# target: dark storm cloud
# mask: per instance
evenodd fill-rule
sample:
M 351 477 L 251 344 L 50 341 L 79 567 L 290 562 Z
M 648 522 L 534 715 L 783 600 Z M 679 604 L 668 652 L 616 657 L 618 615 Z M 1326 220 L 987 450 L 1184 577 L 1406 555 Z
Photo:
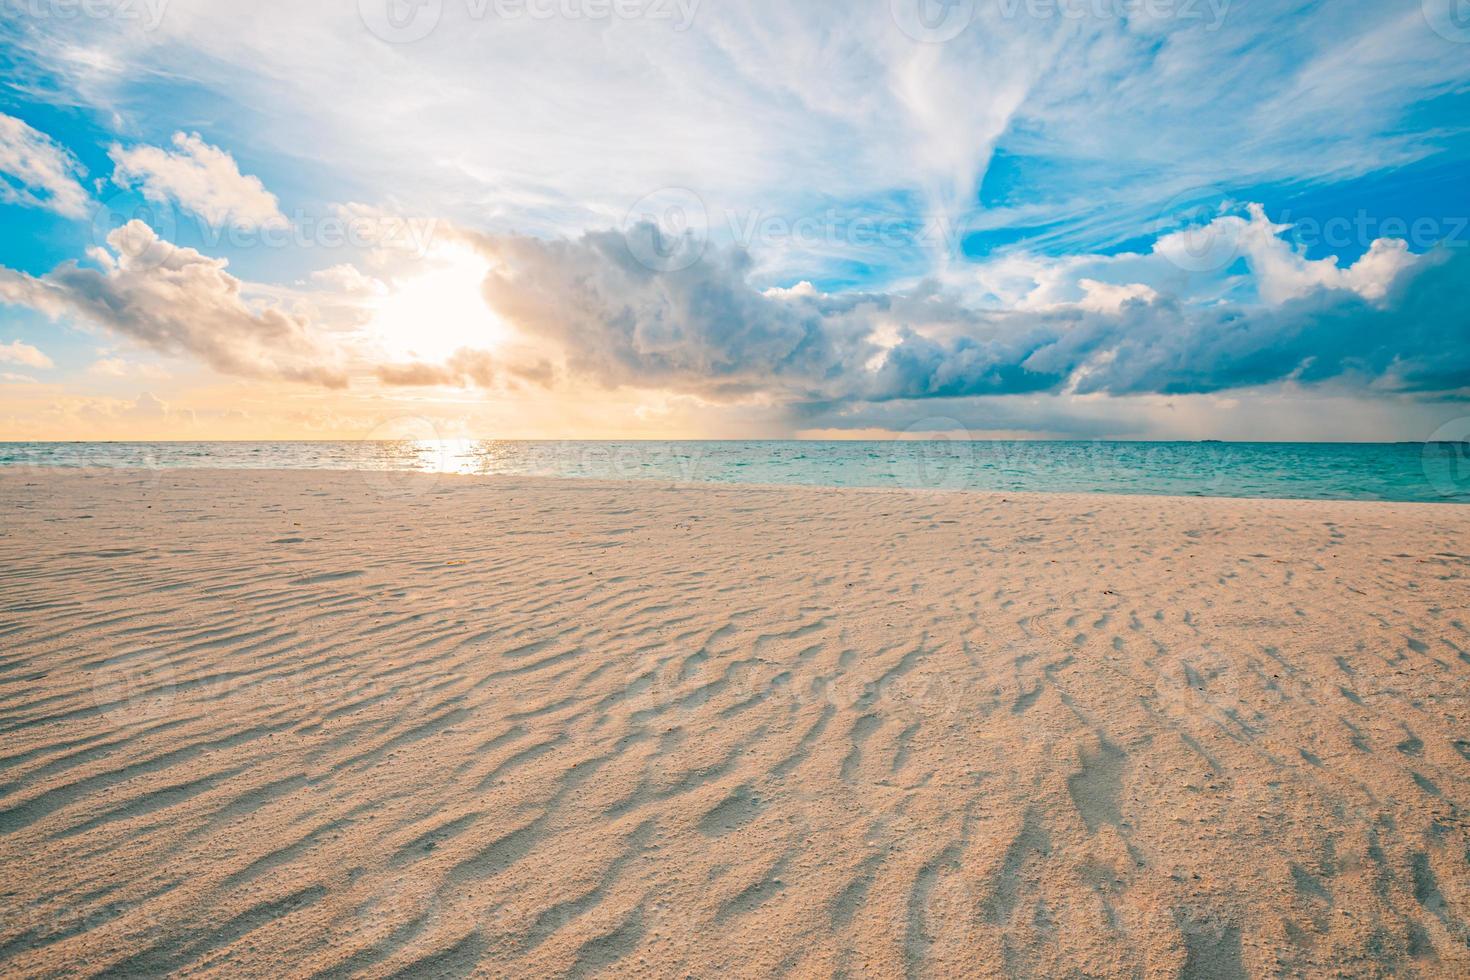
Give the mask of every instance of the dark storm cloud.
M 1127 301 L 1114 313 L 1070 308 L 1043 312 L 974 310 L 932 286 L 910 294 L 825 296 L 810 290 L 761 291 L 750 285 L 751 261 L 742 250 L 709 248 L 699 262 L 681 271 L 661 272 L 644 267 L 620 232 L 594 232 L 575 240 L 545 241 L 515 236 L 479 239 L 497 266 L 486 282 L 486 297 L 501 314 L 531 334 L 553 340 L 566 350 L 570 370 L 604 385 L 667 388 L 719 400 L 760 393 L 792 403 L 936 399 L 1074 391 L 1083 394 L 1204 394 L 1291 380 L 1305 385 L 1336 379 L 1379 391 L 1442 394 L 1470 386 L 1470 252 L 1455 250 L 1428 255 L 1399 277 L 1382 301 L 1369 301 L 1351 290 L 1320 288 L 1275 306 L 1188 306 L 1168 296 Z

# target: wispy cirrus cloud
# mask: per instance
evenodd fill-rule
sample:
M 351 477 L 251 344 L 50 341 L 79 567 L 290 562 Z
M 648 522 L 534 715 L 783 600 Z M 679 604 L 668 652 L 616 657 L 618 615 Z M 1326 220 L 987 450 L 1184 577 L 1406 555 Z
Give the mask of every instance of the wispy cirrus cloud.
M 80 181 L 86 172 L 70 151 L 18 118 L 0 113 L 0 202 L 46 209 L 66 217 L 81 218 L 89 213 L 90 196 Z
M 1416 1 L 1226 4 L 1206 18 L 1207 4 L 1144 5 L 976 4 L 966 28 L 943 44 L 922 44 L 899 28 L 885 2 L 857 10 L 843 2 L 702 4 L 686 32 L 654 19 L 499 18 L 485 5 L 444 4 L 434 32 L 412 44 L 387 44 L 364 27 L 354 12 L 267 0 L 247 12 L 225 3 L 196 3 L 147 33 L 88 23 L 64 38 L 35 26 L 28 51 L 86 99 L 141 122 L 139 78 L 123 70 L 77 72 L 79 45 L 98 63 L 117 66 L 161 56 L 186 66 L 192 83 L 227 102 L 272 105 L 269 145 L 328 167 L 353 183 L 393 190 L 412 210 L 491 230 L 570 234 L 616 222 L 636 200 L 662 187 L 689 186 L 716 212 L 801 217 L 833 205 L 888 204 L 901 193 L 919 213 L 966 226 L 1000 206 L 1057 236 L 1058 247 L 1123 240 L 1147 228 L 1170 197 L 1192 186 L 1340 180 L 1423 159 L 1440 150 L 1464 125 L 1414 123 L 1423 100 L 1466 91 L 1463 50 L 1431 32 Z M 875 284 L 910 257 L 894 250 L 865 257 Z M 1014 178 L 988 180 L 997 153 L 1026 164 Z M 819 247 L 795 257 L 821 272 Z M 927 261 L 941 267 L 955 259 L 936 250 Z M 514 88 L 514 100 L 484 97 Z M 977 209 L 980 187 L 995 197 Z
M 1050 426 L 1038 399 L 1107 400 L 1154 412 L 1156 399 L 1332 389 L 1384 411 L 1465 392 L 1463 300 L 1451 285 L 1465 271 L 1463 174 L 1470 163 L 1467 50 L 1427 23 L 1419 0 L 948 5 L 966 16 L 941 38 L 919 38 L 890 3 L 760 0 L 698 5 L 679 29 L 653 18 L 506 17 L 495 4 L 436 4 L 433 28 L 412 43 L 392 43 L 346 8 L 265 0 L 251 7 L 196 0 L 141 32 L 110 21 L 21 22 L 2 41 L 36 96 L 90 114 L 96 131 L 22 134 L 52 155 L 9 189 L 37 220 L 66 212 L 101 252 L 43 275 L 0 274 L 11 300 L 240 377 L 356 387 L 404 400 L 494 400 L 520 383 L 566 394 L 699 406 L 727 432 L 738 421 L 831 428 L 861 417 L 891 426 L 899 407 L 1013 399 Z M 185 245 L 181 266 L 136 264 L 84 224 L 90 205 L 74 155 L 111 157 L 114 182 L 149 200 L 248 231 L 194 236 L 190 221 L 156 231 Z M 1424 218 L 1447 235 L 1355 230 L 1346 244 L 1306 249 L 1288 217 L 1316 199 L 1400 227 Z M 659 270 L 638 257 L 670 246 L 637 223 L 641 207 L 673 192 L 704 225 L 700 253 Z M 327 231 L 409 213 L 425 220 L 407 249 Z M 462 233 L 476 241 L 488 275 L 461 266 L 431 274 L 436 239 Z M 1117 414 L 1096 407 L 1113 432 L 1145 431 Z M 1007 429 L 1026 429 L 1020 409 L 994 412 Z

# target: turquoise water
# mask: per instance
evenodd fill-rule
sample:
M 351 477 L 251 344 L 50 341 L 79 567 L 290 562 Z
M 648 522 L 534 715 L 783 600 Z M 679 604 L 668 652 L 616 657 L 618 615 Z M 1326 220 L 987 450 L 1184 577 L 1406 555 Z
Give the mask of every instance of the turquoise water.
M 434 472 L 489 475 L 531 475 L 622 480 L 646 479 L 672 483 L 736 483 L 1029 492 L 1087 492 L 1213 496 L 1453 502 L 1470 503 L 1470 443 L 1331 444 L 928 441 L 924 442 L 522 442 L 457 440 L 374 442 L 0 443 L 0 467 L 195 468 L 255 469 L 264 468 Z

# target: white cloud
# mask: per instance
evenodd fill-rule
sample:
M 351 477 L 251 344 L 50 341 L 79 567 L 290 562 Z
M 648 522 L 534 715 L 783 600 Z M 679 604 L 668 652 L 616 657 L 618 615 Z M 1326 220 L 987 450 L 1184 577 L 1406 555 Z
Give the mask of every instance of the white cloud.
M 1273 223 L 1267 216 L 1261 204 L 1249 204 L 1245 218 L 1233 214 L 1219 217 L 1203 227 L 1167 234 L 1156 243 L 1154 252 L 1186 268 L 1202 248 L 1225 257 L 1242 256 L 1250 267 L 1260 299 L 1275 306 L 1318 289 L 1347 290 L 1369 300 L 1382 300 L 1398 276 L 1418 261 L 1402 240 L 1378 239 L 1354 265 L 1343 267 L 1335 255 L 1318 260 L 1310 260 L 1281 234 L 1290 231 L 1291 225 Z
M 1462 342 L 1431 307 L 1396 320 L 1386 315 L 1415 279 L 1444 286 L 1400 241 L 1354 241 L 1355 261 L 1310 258 L 1262 214 L 1231 213 L 1149 248 L 1169 199 L 1198 187 L 1258 188 L 1269 200 L 1406 165 L 1440 152 L 1451 171 L 1462 126 L 1449 108 L 1470 82 L 1463 46 L 1439 43 L 1413 0 L 1331 4 L 1302 0 L 1241 6 L 1209 29 L 1187 17 L 1002 17 L 1009 4 L 977 3 L 971 28 L 944 45 L 919 45 L 896 28 L 887 2 L 756 0 L 702 5 L 689 32 L 659 22 L 495 19 L 493 5 L 445 3 L 440 28 L 417 44 L 381 44 L 346 9 L 291 0 L 191 0 L 147 33 L 97 21 L 21 25 L 37 73 L 124 134 L 177 122 L 176 91 L 272 108 L 268 120 L 242 113 L 210 137 L 315 187 L 317 198 L 359 197 L 338 214 L 353 228 L 391 226 L 394 214 L 434 215 L 486 233 L 516 263 L 488 284 L 524 327 L 595 383 L 666 386 L 726 398 L 927 396 L 1085 382 L 1109 393 L 1227 388 L 1296 376 L 1380 378 L 1442 346 L 1437 375 L 1426 365 L 1412 384 L 1439 391 L 1463 388 Z M 401 293 L 432 235 L 432 224 L 299 258 L 246 256 L 298 288 L 238 282 L 194 252 L 201 292 L 231 309 L 215 338 L 151 295 L 184 288 L 166 275 L 104 270 L 105 297 L 134 303 L 114 329 L 238 373 L 279 376 L 360 342 L 380 301 Z M 171 147 L 114 148 L 118 177 L 155 198 L 242 222 L 278 219 L 279 203 L 224 151 L 181 132 Z M 647 277 L 602 230 L 620 225 L 634 201 L 665 187 L 690 187 L 708 208 L 712 260 L 683 277 Z M 348 369 L 400 385 L 514 377 L 513 353 L 467 336 L 469 350 L 493 349 L 493 365 L 438 349 L 372 370 L 372 352 L 348 351 Z M 729 259 L 733 229 L 834 212 L 840 221 L 831 235 L 753 234 L 749 259 Z M 59 269 L 52 289 L 0 283 L 64 317 L 81 307 L 75 284 Z M 917 248 L 905 224 L 932 215 L 954 220 L 955 238 Z M 841 223 L 875 216 L 894 221 L 870 248 Z M 1204 269 L 1189 248 L 1200 233 L 1219 243 L 1223 263 Z M 1384 207 L 1367 183 L 1341 185 L 1353 206 Z M 292 324 L 278 339 L 256 321 L 270 305 Z M 227 303 L 213 283 L 221 276 L 239 289 Z M 413 301 L 404 334 L 420 340 Z M 970 257 L 952 261 L 963 229 Z
M 167 112 L 156 85 L 139 86 L 135 66 L 158 58 L 203 90 L 273 109 L 252 150 L 281 152 L 340 178 L 363 198 L 493 231 L 571 235 L 617 224 L 639 198 L 665 187 L 691 187 L 706 201 L 714 227 L 728 228 L 728 217 L 809 217 L 835 205 L 868 216 L 888 209 L 973 222 L 1002 221 L 1046 240 L 1037 252 L 1096 251 L 1139 236 L 1176 192 L 1206 184 L 1231 188 L 1359 175 L 1423 159 L 1448 143 L 1457 127 L 1416 128 L 1411 112 L 1426 97 L 1463 90 L 1467 75 L 1463 47 L 1436 42 L 1413 1 L 1325 5 L 1300 0 L 1217 11 L 1213 3 L 1190 4 L 1192 15 L 1150 20 L 1130 4 L 1127 16 L 1014 16 L 1014 4 L 973 3 L 975 23 L 947 44 L 919 44 L 897 27 L 887 2 L 757 0 L 700 6 L 688 32 L 658 20 L 496 18 L 494 4 L 445 3 L 436 31 L 414 44 L 386 45 L 335 7 L 278 0 L 248 5 L 196 0 L 162 20 L 154 32 L 123 32 L 81 22 L 35 45 L 41 59 L 85 102 L 119 114 L 124 126 L 141 126 Z M 948 252 L 903 243 L 854 256 L 846 241 L 798 242 L 759 242 L 755 259 L 764 284 L 810 277 L 826 285 L 863 275 L 869 287 L 944 271 Z M 997 201 L 973 207 L 998 151 L 1008 160 Z
M 382 295 L 386 292 L 386 286 L 379 280 L 365 274 L 355 266 L 349 263 L 343 263 L 313 272 L 310 277 L 311 284 L 315 287 L 331 291 L 340 295 L 370 297 Z
M 53 362 L 45 353 L 33 346 L 24 343 L 17 340 L 9 343 L 0 343 L 0 363 L 14 364 L 33 368 L 48 369 L 54 366 Z
M 0 113 L 0 179 L 0 192 L 0 201 L 45 209 L 67 217 L 82 218 L 88 214 L 90 197 L 77 178 L 85 175 L 85 170 L 72 154 L 49 137 L 17 118 Z
M 499 386 L 519 382 L 666 391 L 718 402 L 800 405 L 1055 392 L 1131 394 L 1223 391 L 1289 379 L 1305 382 L 1348 378 L 1388 390 L 1443 392 L 1463 388 L 1460 348 L 1451 343 L 1455 302 L 1442 299 L 1443 313 L 1406 320 L 1404 311 L 1457 294 L 1445 287 L 1465 264 L 1454 255 L 1411 256 L 1400 242 L 1380 242 L 1355 264 L 1306 259 L 1256 205 L 1245 216 L 1223 215 L 1202 227 L 1244 256 L 1256 294 L 1249 302 L 1198 302 L 1150 283 L 1166 283 L 1180 233 L 1165 234 L 1148 253 L 1009 261 L 1000 305 L 935 282 L 898 292 L 827 293 L 808 284 L 764 289 L 752 280 L 753 260 L 742 250 L 711 246 L 698 263 L 674 275 L 657 275 L 634 258 L 641 250 L 618 231 L 554 240 L 455 231 L 479 250 L 463 298 L 476 306 L 448 319 L 435 315 L 439 289 L 412 303 L 401 325 L 412 352 L 393 353 L 369 326 L 367 312 L 432 280 L 424 276 L 385 284 L 344 263 L 321 271 L 307 291 L 260 290 L 229 275 L 226 261 L 163 241 L 142 222 L 130 222 L 89 253 L 97 269 L 66 263 L 40 278 L 0 266 L 0 300 L 100 326 L 164 354 L 187 354 L 225 374 L 344 387 L 352 374 L 393 386 Z M 443 356 L 424 347 L 433 334 L 422 318 L 442 321 Z M 124 373 L 124 365 L 103 360 L 93 373 Z M 646 224 L 631 235 L 653 235 Z
M 632 257 L 641 251 L 616 232 L 594 232 L 573 241 L 542 241 L 521 236 L 482 236 L 480 244 L 491 264 L 484 293 L 496 311 L 523 336 L 550 342 L 563 352 L 566 372 L 594 386 L 665 390 L 728 403 L 765 399 L 791 406 L 1056 393 L 1107 395 L 1210 393 L 1277 383 L 1342 383 L 1386 391 L 1445 393 L 1465 389 L 1470 349 L 1458 342 L 1467 300 L 1459 282 L 1470 255 L 1447 250 L 1415 258 L 1397 243 L 1384 242 L 1353 266 L 1303 258 L 1256 206 L 1249 220 L 1230 215 L 1205 226 L 1233 237 L 1254 272 L 1262 301 L 1192 304 L 1128 277 L 1112 282 L 1076 271 L 1165 267 L 1177 240 L 1167 235 L 1151 254 L 1087 258 L 1040 269 L 1051 277 L 1022 298 L 1046 288 L 1048 303 L 999 309 L 933 283 L 909 292 L 828 294 L 804 288 L 759 290 L 750 283 L 751 259 L 741 251 L 711 248 L 698 263 L 674 275 L 653 274 Z M 440 382 L 445 375 L 417 368 L 394 379 L 403 384 Z M 652 235 L 646 224 L 631 234 Z
M 1119 312 L 1126 303 L 1135 302 L 1152 303 L 1159 298 L 1159 293 L 1151 287 L 1139 283 L 1119 284 L 1108 283 L 1086 278 L 1078 279 L 1078 284 L 1085 294 L 1083 299 L 1077 304 L 1080 308 L 1094 312 Z
M 0 265 L 0 301 L 27 305 L 55 319 L 71 317 L 118 333 L 163 354 L 190 354 L 221 373 L 343 387 L 347 382 L 338 351 L 321 339 L 306 319 L 271 306 L 255 309 L 243 299 L 243 283 L 226 271 L 228 263 L 161 240 L 148 226 L 136 220 L 110 233 L 106 249 L 92 249 L 89 256 L 101 266 L 100 271 L 69 262 L 38 278 Z
M 1396 281 L 1423 259 L 1410 252 L 1406 241 L 1380 238 L 1354 263 L 1344 266 L 1336 256 L 1310 260 L 1291 239 L 1292 226 L 1271 221 L 1261 204 L 1248 204 L 1237 213 L 1220 214 L 1205 222 L 1158 236 L 1150 251 L 1054 256 L 1013 252 L 955 271 L 943 279 L 947 285 L 1005 308 L 1030 311 L 1052 311 L 1071 307 L 1096 312 L 1118 311 L 1125 302 L 1136 300 L 1152 302 L 1164 294 L 1191 305 L 1206 306 L 1229 300 L 1278 305 L 1320 289 L 1348 291 L 1373 302 L 1384 299 Z
M 115 144 L 108 153 L 115 164 L 113 179 L 121 188 L 139 187 L 148 200 L 160 203 L 174 203 L 201 216 L 214 227 L 230 223 L 252 228 L 287 221 L 280 212 L 277 198 L 267 190 L 257 177 L 242 174 L 230 153 L 204 142 L 198 135 L 179 132 L 173 136 L 174 151 L 148 146 L 137 146 L 129 149 Z

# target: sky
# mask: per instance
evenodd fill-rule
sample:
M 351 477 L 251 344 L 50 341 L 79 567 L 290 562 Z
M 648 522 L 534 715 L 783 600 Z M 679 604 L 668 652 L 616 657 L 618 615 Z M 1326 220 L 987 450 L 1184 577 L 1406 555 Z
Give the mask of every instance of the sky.
M 1397 441 L 1470 428 L 1470 0 L 362 0 L 0 0 L 0 439 L 831 438 L 949 437 Z

